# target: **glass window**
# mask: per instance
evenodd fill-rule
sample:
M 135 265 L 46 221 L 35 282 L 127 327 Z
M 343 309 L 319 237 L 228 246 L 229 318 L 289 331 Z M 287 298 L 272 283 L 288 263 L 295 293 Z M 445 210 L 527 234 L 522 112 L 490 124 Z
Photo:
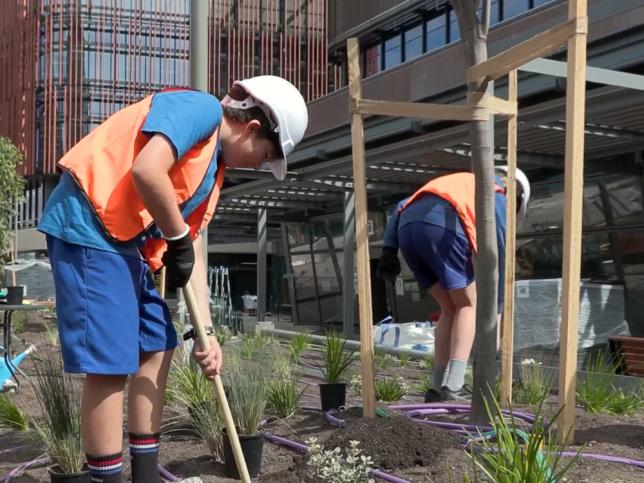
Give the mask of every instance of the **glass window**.
M 422 36 L 422 25 L 417 25 L 405 31 L 405 61 L 415 58 L 423 53 Z
M 369 76 L 377 73 L 380 71 L 381 59 L 381 46 L 382 45 L 379 44 L 369 47 L 365 50 L 365 63 L 364 70 L 365 76 Z
M 426 33 L 426 46 L 425 50 L 428 51 L 434 50 L 443 46 L 446 44 L 446 18 L 445 13 L 427 21 L 425 25 Z
M 399 34 L 386 40 L 385 39 L 384 48 L 385 48 L 384 55 L 384 68 L 387 69 L 392 67 L 401 63 L 401 56 L 402 52 L 401 45 L 401 34 Z
M 536 7 L 552 2 L 554 0 L 533 0 L 533 8 Z
M 494 25 L 500 21 L 500 0 L 493 0 L 491 1 L 490 10 L 490 25 Z
M 456 14 L 452 9 L 449 13 L 449 42 L 453 42 L 460 39 L 460 32 Z
M 505 0 L 503 3 L 503 13 L 502 18 L 505 20 L 520 14 L 528 10 L 529 8 L 529 0 Z

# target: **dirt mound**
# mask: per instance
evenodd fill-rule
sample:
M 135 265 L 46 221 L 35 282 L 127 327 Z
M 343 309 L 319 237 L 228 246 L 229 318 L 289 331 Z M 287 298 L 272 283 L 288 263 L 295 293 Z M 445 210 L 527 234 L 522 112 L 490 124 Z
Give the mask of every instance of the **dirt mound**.
M 345 427 L 337 429 L 323 443 L 326 449 L 332 449 L 336 447 L 347 447 L 350 440 L 356 440 L 360 442 L 360 447 L 365 455 L 371 456 L 375 466 L 386 470 L 390 470 L 418 466 L 430 466 L 436 464 L 446 450 L 462 447 L 459 435 L 413 421 L 405 417 L 393 415 L 388 418 L 356 418 L 345 414 L 346 420 Z

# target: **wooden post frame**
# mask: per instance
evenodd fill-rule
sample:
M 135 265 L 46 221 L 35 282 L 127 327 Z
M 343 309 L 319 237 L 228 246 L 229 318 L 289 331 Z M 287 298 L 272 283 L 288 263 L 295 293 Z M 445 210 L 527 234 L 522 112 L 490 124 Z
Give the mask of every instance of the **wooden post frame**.
M 516 240 L 516 178 L 517 156 L 517 115 L 508 118 L 507 137 L 507 164 L 508 168 L 506 186 L 507 209 L 506 214 L 505 279 L 504 288 L 504 307 L 502 323 L 502 356 L 501 379 L 501 404 L 509 407 L 512 401 L 513 363 L 514 309 L 515 254 Z M 518 97 L 518 81 L 517 70 L 511 70 L 508 75 L 508 100 L 516 104 Z
M 501 77 L 524 64 L 539 57 L 545 56 L 553 52 L 571 38 L 587 34 L 587 16 L 571 17 L 567 22 L 563 23 L 514 46 L 495 56 L 468 69 L 467 74 L 468 83 L 475 82 L 481 79 L 492 81 Z M 568 0 L 571 4 L 580 0 Z
M 355 206 L 356 245 L 358 285 L 358 296 L 362 376 L 363 416 L 371 418 L 375 417 L 375 401 L 372 328 L 373 324 L 371 290 L 370 266 L 367 224 L 367 216 L 368 212 L 366 186 L 366 169 L 363 124 L 362 114 L 353 110 L 350 105 L 351 115 L 351 128 Z M 349 86 L 350 100 L 356 101 L 361 99 L 361 77 L 359 59 L 359 45 L 356 38 L 348 38 L 347 43 Z
M 578 329 L 582 232 L 583 189 L 586 69 L 586 49 L 587 35 L 586 31 L 577 31 L 568 41 L 567 85 L 566 90 L 566 128 L 565 151 L 564 192 L 564 215 L 562 280 L 562 310 L 560 334 L 559 405 L 562 412 L 557 427 L 557 438 L 562 443 L 568 442 L 574 435 L 575 407 L 578 343 Z M 569 0 L 568 15 L 570 19 L 587 19 L 587 0 Z

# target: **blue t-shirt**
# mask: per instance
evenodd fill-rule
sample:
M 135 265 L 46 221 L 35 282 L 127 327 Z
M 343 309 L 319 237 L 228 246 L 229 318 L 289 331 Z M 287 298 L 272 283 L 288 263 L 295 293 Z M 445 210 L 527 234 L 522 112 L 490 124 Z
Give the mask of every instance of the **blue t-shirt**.
M 164 135 L 171 144 L 178 160 L 196 144 L 207 138 L 220 126 L 223 115 L 222 105 L 213 95 L 197 91 L 186 90 L 161 92 L 154 95 L 150 109 L 141 131 L 151 135 L 159 133 Z M 131 256 L 139 256 L 138 247 L 143 239 L 136 242 L 118 243 L 109 239 L 99 222 L 83 192 L 69 173 L 65 172 L 48 200 L 38 227 L 40 231 L 70 243 Z M 218 157 L 220 153 L 219 147 L 213 155 L 213 159 L 202 183 L 193 197 L 180 207 L 182 214 L 186 217 L 207 198 L 215 182 Z M 153 226 L 146 235 L 159 237 L 161 233 Z

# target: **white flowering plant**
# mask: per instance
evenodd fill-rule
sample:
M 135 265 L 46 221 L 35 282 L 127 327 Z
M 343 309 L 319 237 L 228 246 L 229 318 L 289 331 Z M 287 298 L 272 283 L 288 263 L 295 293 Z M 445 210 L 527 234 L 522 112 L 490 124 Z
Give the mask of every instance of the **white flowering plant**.
M 311 476 L 330 483 L 375 483 L 374 479 L 370 478 L 370 474 L 373 466 L 373 462 L 370 456 L 364 455 L 359 447 L 359 442 L 354 440 L 349 441 L 349 448 L 345 448 L 344 455 L 340 446 L 332 450 L 327 450 L 314 436 L 305 441 L 309 448 L 309 459 L 307 464 L 311 469 Z
M 551 391 L 553 386 L 553 378 L 544 369 L 541 362 L 535 360 L 530 358 L 521 361 L 521 380 L 518 389 L 515 394 L 514 401 L 520 404 L 537 405 L 547 398 Z

